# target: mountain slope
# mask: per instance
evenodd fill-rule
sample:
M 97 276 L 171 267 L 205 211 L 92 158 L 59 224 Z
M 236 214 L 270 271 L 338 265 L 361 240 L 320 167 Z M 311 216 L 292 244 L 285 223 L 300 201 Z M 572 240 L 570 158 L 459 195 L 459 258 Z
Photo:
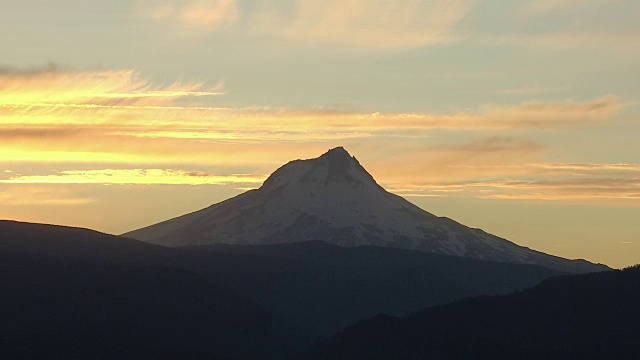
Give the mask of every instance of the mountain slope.
M 637 359 L 640 355 L 640 333 L 637 328 L 640 321 L 640 266 L 628 269 L 552 278 L 535 287 L 511 295 L 475 298 L 423 310 L 402 318 L 379 316 L 353 326 L 326 342 L 313 346 L 300 356 L 304 359 L 552 359 Z
M 217 244 L 268 244 L 319 240 L 341 246 L 375 245 L 504 262 L 536 264 L 555 269 L 572 272 L 586 272 L 606 270 L 605 266 L 595 265 L 585 261 L 572 261 L 552 256 L 523 247 L 480 230 L 469 228 L 450 219 L 438 217 L 423 210 L 400 197 L 385 191 L 361 165 L 342 148 L 335 148 L 316 159 L 292 161 L 274 172 L 259 189 L 250 191 L 196 212 L 123 234 L 124 236 L 152 243 L 170 246 Z

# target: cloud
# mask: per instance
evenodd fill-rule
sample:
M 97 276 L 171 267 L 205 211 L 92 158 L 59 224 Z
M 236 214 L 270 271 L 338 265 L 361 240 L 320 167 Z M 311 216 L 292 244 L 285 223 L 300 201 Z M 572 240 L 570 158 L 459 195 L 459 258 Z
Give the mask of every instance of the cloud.
M 0 180 L 0 183 L 11 184 L 94 184 L 117 185 L 225 185 L 231 184 L 248 185 L 261 184 L 267 177 L 263 175 L 251 175 L 241 174 L 219 175 L 196 171 L 192 171 L 168 169 L 103 169 L 101 170 L 68 170 L 46 175 L 19 175 L 13 176 L 6 180 Z
M 352 45 L 373 48 L 393 49 L 402 48 L 416 48 L 457 40 L 463 35 L 454 33 L 453 29 L 469 12 L 476 1 L 453 1 L 433 0 L 429 1 L 413 0 L 376 0 L 372 1 L 356 0 L 327 0 L 325 1 L 299 1 L 298 12 L 292 22 L 282 32 L 285 38 L 301 43 L 308 41 L 323 43 Z
M 590 7 L 605 6 L 626 1 L 628 0 L 535 0 L 524 3 L 523 8 L 524 12 L 535 15 L 546 15 L 550 13 L 565 12 L 575 10 L 579 10 L 585 7 Z
M 605 121 L 618 113 L 626 104 L 613 95 L 581 102 L 571 101 L 550 103 L 530 101 L 515 105 L 485 104 L 475 111 L 448 114 L 363 112 L 323 109 L 306 110 L 271 107 L 213 107 L 206 98 L 222 94 L 220 84 L 209 88 L 198 82 L 188 83 L 177 82 L 167 86 L 155 86 L 132 69 L 91 71 L 49 71 L 23 73 L 15 72 L 0 74 L 0 123 L 4 125 L 20 125 L 31 124 L 56 126 L 62 124 L 89 125 L 102 125 L 121 135 L 139 132 L 138 136 L 169 137 L 174 132 L 177 138 L 194 138 L 197 133 L 202 133 L 205 138 L 211 138 L 211 133 L 220 132 L 222 137 L 235 133 L 251 132 L 284 133 L 287 137 L 293 133 L 341 133 L 350 138 L 355 132 L 366 137 L 370 132 L 381 131 L 433 129 L 485 129 L 530 128 L 565 125 L 582 125 L 589 121 Z M 198 104 L 184 105 L 186 99 L 204 99 Z
M 236 188 L 253 188 L 260 184 L 267 174 L 292 157 L 311 158 L 331 147 L 345 145 L 356 154 L 366 154 L 372 174 L 400 193 L 418 196 L 439 196 L 443 194 L 489 198 L 564 199 L 636 199 L 639 166 L 634 164 L 551 163 L 540 161 L 547 147 L 522 135 L 526 131 L 553 131 L 559 127 L 574 128 L 611 123 L 627 104 L 615 95 L 580 101 L 574 100 L 551 102 L 529 101 L 518 104 L 485 104 L 464 112 L 438 113 L 384 113 L 325 108 L 295 109 L 272 107 L 224 107 L 211 105 L 211 97 L 220 93 L 219 87 L 207 87 L 200 83 L 178 83 L 158 87 L 131 70 L 74 71 L 51 67 L 42 69 L 4 70 L 0 77 L 0 162 L 30 167 L 41 163 L 67 169 L 50 173 L 6 173 L 1 181 L 6 186 L 49 184 L 165 184 L 184 185 L 207 184 L 230 185 Z M 181 169 L 189 165 L 193 170 L 221 166 L 250 169 L 249 175 L 236 175 L 238 171 L 216 172 L 195 172 Z M 480 135 L 469 141 L 472 131 Z
M 516 19 L 507 31 L 495 34 L 484 39 L 487 43 L 499 45 L 522 46 L 532 50 L 583 51 L 597 52 L 602 55 L 612 53 L 636 56 L 640 54 L 639 47 L 630 45 L 640 36 L 640 24 L 637 20 L 640 15 L 640 6 L 637 2 L 628 0 L 536 0 L 525 2 L 513 12 L 505 14 L 506 17 Z
M 272 134 L 281 139 L 280 133 L 288 137 L 295 134 L 313 136 L 324 133 L 334 136 L 341 134 L 346 138 L 362 136 L 367 137 L 378 132 L 391 132 L 414 131 L 437 129 L 484 130 L 541 128 L 565 126 L 583 126 L 589 123 L 607 121 L 617 114 L 625 105 L 617 97 L 609 96 L 584 102 L 545 103 L 537 101 L 531 101 L 513 106 L 490 104 L 480 106 L 477 111 L 448 114 L 408 113 L 322 112 L 280 108 L 198 108 L 161 109 L 164 114 L 171 114 L 173 110 L 181 112 L 185 119 L 175 123 L 169 121 L 165 122 L 164 132 L 138 133 L 137 136 L 192 138 L 198 137 L 196 132 L 202 133 L 202 138 L 210 138 L 218 131 L 225 137 L 237 136 L 241 140 L 244 134 L 249 138 L 257 134 L 264 136 Z M 148 115 L 140 114 L 139 119 L 145 119 Z M 200 131 L 206 129 L 214 132 Z
M 523 152 L 527 153 L 542 150 L 544 146 L 529 140 L 510 137 L 502 137 L 494 136 L 477 141 L 469 142 L 464 144 L 442 145 L 436 147 L 434 149 L 451 151 L 456 152 L 469 153 L 470 155 L 484 153 L 509 152 Z
M 483 184 L 481 183 L 473 185 L 478 187 L 485 186 L 491 187 L 495 189 L 492 193 L 486 195 L 485 198 L 506 199 L 553 200 L 598 200 L 602 199 L 617 200 L 640 200 L 640 179 L 600 178 L 594 178 L 592 179 L 575 179 L 553 180 L 521 181 L 512 181 L 498 182 L 491 184 Z
M 0 203 L 7 207 L 22 206 L 76 206 L 89 204 L 95 202 L 94 198 L 73 195 L 69 191 L 53 186 L 37 186 L 39 187 L 16 185 L 11 185 L 0 188 Z
M 485 105 L 481 107 L 481 111 L 484 117 L 493 121 L 498 126 L 518 128 L 554 126 L 574 124 L 585 124 L 592 121 L 597 121 L 609 118 L 618 112 L 624 105 L 616 96 L 607 96 L 584 102 L 578 102 L 570 101 L 562 103 L 546 103 L 534 100 L 525 102 L 517 106 L 508 107 L 492 105 Z
M 399 193 L 409 196 L 427 196 L 447 194 L 459 196 L 495 199 L 561 201 L 631 201 L 640 203 L 640 164 L 597 164 L 529 163 L 518 165 L 494 165 L 489 173 L 484 166 L 466 166 L 468 172 L 453 178 L 429 181 L 405 181 L 399 189 Z
M 505 136 L 491 136 L 477 139 L 458 141 L 451 139 L 445 142 L 433 145 L 427 144 L 420 145 L 421 140 L 416 140 L 413 146 L 409 146 L 410 141 L 405 140 L 394 144 L 393 156 L 382 154 L 375 156 L 380 158 L 374 163 L 370 167 L 374 175 L 381 174 L 386 182 L 396 188 L 409 189 L 409 193 L 416 194 L 423 190 L 428 190 L 422 186 L 427 185 L 429 191 L 421 192 L 428 195 L 441 194 L 445 191 L 463 191 L 458 181 L 464 181 L 499 177 L 512 178 L 532 173 L 530 169 L 523 168 L 522 164 L 538 160 L 547 148 L 543 145 L 525 138 Z M 435 188 L 431 188 L 435 184 L 440 184 Z M 446 183 L 447 187 L 439 186 Z
M 545 171 L 564 172 L 571 172 L 580 174 L 596 172 L 597 171 L 601 171 L 636 172 L 640 172 L 640 165 L 636 164 L 628 164 L 624 163 L 612 164 L 579 163 L 541 163 L 539 164 L 530 164 L 530 166 L 539 168 Z
M 543 94 L 559 90 L 559 87 L 547 87 L 543 86 L 536 82 L 536 83 L 532 84 L 528 83 L 520 87 L 504 89 L 496 91 L 497 94 L 510 95 L 528 95 Z
M 239 10 L 236 0 L 192 0 L 187 2 L 183 1 L 172 1 L 160 3 L 156 1 L 150 2 L 153 4 L 144 4 L 142 9 L 151 19 L 166 21 L 174 21 L 187 28 L 210 31 L 226 26 L 234 24 L 239 18 Z
M 25 99 L 22 104 L 0 104 L 2 151 L 0 160 L 9 161 L 13 159 L 57 161 L 104 161 L 109 158 L 119 162 L 178 161 L 201 161 L 220 151 L 229 153 L 229 147 L 238 146 L 238 152 L 248 153 L 249 149 L 272 144 L 282 148 L 288 143 L 290 147 L 316 143 L 380 138 L 402 140 L 430 138 L 432 130 L 442 129 L 450 131 L 502 131 L 535 129 L 542 130 L 563 127 L 580 127 L 605 123 L 614 118 L 624 104 L 615 98 L 604 98 L 586 102 L 547 103 L 533 102 L 512 106 L 483 105 L 474 113 L 431 114 L 364 113 L 360 112 L 328 113 L 287 109 L 259 108 L 175 107 L 168 103 L 161 107 L 144 105 L 114 105 L 94 107 L 66 107 L 64 103 L 40 105 L 28 105 Z M 493 142 L 474 145 L 489 148 L 499 146 L 519 146 L 524 149 L 535 150 L 535 143 L 511 143 L 507 140 L 495 138 Z
M 45 73 L 60 72 L 64 71 L 66 68 L 58 63 L 50 62 L 44 66 L 37 66 L 27 67 L 21 68 L 3 65 L 0 65 L 0 76 L 4 76 L 9 75 L 19 76 L 40 75 Z
M 640 54 L 638 47 L 629 45 L 640 36 L 640 29 L 625 29 L 621 30 L 611 29 L 604 30 L 588 29 L 563 29 L 558 31 L 529 34 L 512 34 L 496 36 L 489 41 L 497 45 L 507 45 L 524 46 L 531 49 L 551 50 L 572 50 L 581 49 L 595 51 L 614 51 L 617 53 L 636 55 Z
M 640 205 L 640 184 L 638 180 L 620 181 L 616 179 L 594 179 L 590 181 L 577 181 L 573 180 L 559 181 L 520 181 L 505 179 L 488 179 L 472 182 L 444 183 L 439 182 L 416 184 L 405 184 L 393 191 L 402 196 L 450 196 L 471 197 L 487 199 L 520 200 L 556 201 L 637 201 Z
M 11 142 L 22 141 L 32 139 L 42 140 L 47 139 L 67 139 L 78 136 L 83 136 L 88 135 L 94 132 L 92 128 L 78 127 L 53 127 L 49 126 L 39 127 L 26 127 L 18 125 L 11 126 L 6 126 L 0 129 L 0 140 L 7 142 Z
M 273 40 L 293 43 L 299 46 L 338 45 L 383 50 L 418 48 L 457 40 L 465 36 L 461 33 L 456 33 L 455 28 L 466 16 L 478 0 L 296 0 L 290 1 L 260 0 L 253 1 L 229 0 L 205 0 L 173 1 L 141 0 L 140 4 L 141 14 L 154 20 L 175 24 L 184 29 L 213 33 L 225 27 L 233 27 L 235 34 L 249 38 L 269 38 Z
M 192 97 L 212 96 L 221 94 L 220 89 L 221 85 L 207 88 L 201 83 L 196 82 L 188 83 L 177 82 L 167 86 L 153 86 L 148 80 L 142 79 L 136 71 L 128 69 L 116 70 L 61 71 L 56 68 L 45 68 L 40 70 L 14 71 L 0 72 L 0 107 L 5 110 L 17 109 L 19 114 L 23 110 L 28 110 L 33 108 L 54 111 L 65 108 L 75 109 L 123 108 L 127 106 L 144 107 L 162 106 L 179 98 Z
M 509 164 L 509 160 L 486 166 L 494 158 L 485 155 L 498 156 L 511 155 L 515 160 L 519 151 L 528 151 L 527 141 L 514 139 L 488 139 L 440 149 L 431 155 L 435 162 L 424 156 L 419 158 L 428 166 L 413 174 L 406 159 L 396 158 L 392 161 L 402 164 L 398 169 L 386 173 L 382 178 L 382 184 L 391 191 L 403 196 L 455 196 L 510 200 L 563 201 L 640 201 L 640 164 L 541 163 Z M 7 186 L 77 184 L 130 185 L 231 185 L 239 189 L 258 188 L 267 176 L 263 174 L 218 174 L 199 171 L 151 168 L 145 169 L 66 170 L 42 175 L 24 175 L 8 173 L 8 178 L 0 181 Z M 7 205 L 24 205 L 26 200 L 41 205 L 81 205 L 94 201 L 88 198 L 65 198 L 49 191 L 32 191 L 20 197 L 16 191 L 0 193 L 0 197 Z M 441 160 L 445 151 L 464 152 L 464 160 L 468 165 Z M 453 166 L 454 172 L 447 169 L 447 165 Z M 473 165 L 478 160 L 479 165 Z
M 589 125 L 610 123 L 627 104 L 613 95 L 590 100 L 551 102 L 531 101 L 513 105 L 485 104 L 474 110 L 448 113 L 383 113 L 324 108 L 312 109 L 296 109 L 272 107 L 222 107 L 212 105 L 212 98 L 221 93 L 220 85 L 208 87 L 200 83 L 177 82 L 167 86 L 158 86 L 143 78 L 134 69 L 78 71 L 45 68 L 37 71 L 5 71 L 0 76 L 0 161 L 59 162 L 94 162 L 150 164 L 173 163 L 210 163 L 213 154 L 225 154 L 224 158 L 216 157 L 217 162 L 248 162 L 253 157 L 258 157 L 267 149 L 280 160 L 288 160 L 286 153 L 291 149 L 306 149 L 311 153 L 324 150 L 328 142 L 336 146 L 348 141 L 385 139 L 395 145 L 412 140 L 428 139 L 434 130 L 461 131 L 484 131 L 544 130 L 566 127 L 580 128 Z M 490 149 L 511 147 L 532 152 L 536 150 L 536 144 L 510 139 L 502 134 L 482 143 L 470 145 Z

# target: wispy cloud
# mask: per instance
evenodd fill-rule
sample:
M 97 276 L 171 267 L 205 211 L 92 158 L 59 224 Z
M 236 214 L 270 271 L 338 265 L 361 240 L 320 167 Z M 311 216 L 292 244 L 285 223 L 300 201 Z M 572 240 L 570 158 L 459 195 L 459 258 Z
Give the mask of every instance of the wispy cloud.
M 496 91 L 497 94 L 510 95 L 536 95 L 543 94 L 556 91 L 560 89 L 557 87 L 547 86 L 543 86 L 537 82 L 532 84 L 528 83 L 522 86 L 518 87 L 511 88 L 499 90 Z
M 166 86 L 155 86 L 133 70 L 69 71 L 65 72 L 52 70 L 34 73 L 12 72 L 0 73 L 0 112 L 3 116 L 0 122 L 4 124 L 23 124 L 28 123 L 57 125 L 66 123 L 101 124 L 110 123 L 159 127 L 171 125 L 178 125 L 188 132 L 190 127 L 200 131 L 204 127 L 217 128 L 229 131 L 239 129 L 272 130 L 285 128 L 294 131 L 302 129 L 364 129 L 477 128 L 534 127 L 540 125 L 566 124 L 576 120 L 606 120 L 626 105 L 614 95 L 581 102 L 572 101 L 549 103 L 530 101 L 514 106 L 490 104 L 480 106 L 477 111 L 448 114 L 401 113 L 373 113 L 320 109 L 303 110 L 267 107 L 255 108 L 242 108 L 216 107 L 207 102 L 197 105 L 181 105 L 184 99 L 213 96 L 222 94 L 220 85 L 206 87 L 201 83 L 176 83 Z
M 363 153 L 375 160 L 368 166 L 399 193 L 426 196 L 449 194 L 493 198 L 562 199 L 577 198 L 636 199 L 638 191 L 638 164 L 547 163 L 541 160 L 548 147 L 521 134 L 530 131 L 552 131 L 558 127 L 579 128 L 593 124 L 606 124 L 615 119 L 627 103 L 614 95 L 583 101 L 572 100 L 552 102 L 530 101 L 514 105 L 484 104 L 475 109 L 447 114 L 429 113 L 384 113 L 327 109 L 295 109 L 271 107 L 228 107 L 212 106 L 211 96 L 220 94 L 220 87 L 207 87 L 200 83 L 178 83 L 157 87 L 131 70 L 70 71 L 57 68 L 46 68 L 38 70 L 4 70 L 0 72 L 0 162 L 63 164 L 65 170 L 38 174 L 4 173 L 0 183 L 10 186 L 45 184 L 159 184 L 188 185 L 201 184 L 231 185 L 235 188 L 256 188 L 274 168 L 291 159 L 291 154 L 312 157 L 332 146 L 352 144 L 355 154 Z M 243 175 L 182 170 L 188 164 L 195 169 L 212 166 L 239 166 L 262 170 Z M 433 137 L 433 133 L 449 133 L 446 142 Z M 468 140 L 471 130 L 479 132 L 477 138 Z M 467 141 L 454 142 L 457 133 Z M 101 170 L 94 170 L 98 164 L 105 164 Z M 423 182 L 427 173 L 430 182 Z M 393 157 L 386 149 L 393 149 Z
M 87 109 L 112 108 L 152 108 L 156 106 L 161 107 L 180 98 L 191 97 L 213 96 L 221 94 L 221 85 L 207 88 L 201 83 L 196 82 L 188 83 L 176 82 L 166 86 L 153 86 L 148 80 L 141 78 L 138 72 L 129 69 L 117 70 L 61 71 L 54 67 L 48 67 L 41 70 L 17 71 L 0 71 L 0 106 L 5 114 L 14 108 L 18 113 L 35 109 L 51 111 L 67 108 Z
M 623 2 L 629 0 L 533 0 L 524 3 L 523 10 L 527 13 L 537 15 L 543 15 L 556 12 L 563 12 L 575 10 L 580 10 L 581 8 L 588 7 L 604 6 Z
M 497 36 L 491 39 L 490 42 L 500 45 L 509 45 L 524 46 L 531 49 L 537 49 L 546 50 L 550 49 L 559 50 L 573 50 L 582 49 L 594 51 L 615 51 L 615 53 L 620 53 L 634 55 L 640 54 L 638 47 L 630 46 L 634 40 L 640 36 L 640 28 L 638 29 L 628 29 L 620 30 L 566 29 L 550 32 L 546 32 L 534 34 L 509 34 Z
M 584 124 L 591 121 L 597 121 L 609 118 L 620 110 L 625 104 L 614 96 L 608 96 L 585 102 L 578 102 L 570 101 L 563 103 L 547 103 L 535 100 L 524 102 L 521 105 L 508 107 L 492 105 L 486 105 L 481 108 L 481 112 L 485 118 L 492 119 L 496 124 L 500 124 L 505 127 L 510 127 L 519 128 L 553 126 L 573 124 Z
M 399 193 L 414 196 L 452 194 L 460 196 L 497 199 L 539 200 L 614 201 L 640 201 L 640 164 L 584 164 L 542 163 L 530 163 L 526 164 L 502 166 L 494 165 L 489 173 L 484 166 L 467 166 L 467 171 L 456 179 L 437 180 L 429 182 L 419 181 L 414 182 L 406 181 L 398 189 Z
M 156 86 L 131 70 L 68 71 L 52 68 L 36 71 L 5 71 L 0 73 L 0 150 L 0 161 L 44 161 L 134 163 L 209 163 L 212 154 L 224 153 L 227 161 L 239 161 L 239 157 L 254 158 L 268 147 L 283 157 L 290 148 L 313 147 L 320 143 L 366 139 L 427 139 L 433 130 L 442 129 L 450 131 L 502 131 L 586 126 L 590 124 L 603 124 L 613 120 L 626 104 L 618 97 L 610 96 L 584 101 L 547 102 L 531 101 L 515 105 L 485 104 L 474 110 L 447 114 L 437 113 L 382 113 L 320 108 L 316 109 L 295 109 L 272 107 L 229 107 L 213 106 L 212 97 L 221 93 L 220 86 L 207 87 L 201 83 L 176 83 L 166 86 Z M 488 142 L 473 145 L 487 148 L 517 147 L 531 151 L 535 150 L 535 144 L 510 140 L 500 134 Z
M 210 33 L 232 25 L 237 36 L 268 38 L 277 41 L 292 42 L 300 46 L 329 45 L 343 45 L 382 50 L 416 48 L 453 41 L 465 36 L 455 30 L 456 25 L 461 22 L 474 6 L 478 0 L 329 0 L 321 1 L 299 0 L 282 2 L 270 0 L 247 1 L 239 0 L 205 0 L 171 1 L 141 0 L 139 8 L 143 15 L 152 19 L 179 25 L 181 28 Z
M 267 176 L 261 175 L 231 174 L 227 175 L 219 175 L 202 172 L 170 169 L 103 169 L 101 170 L 68 170 L 46 175 L 19 175 L 13 176 L 6 180 L 0 180 L 0 183 L 11 184 L 94 184 L 117 185 L 219 185 L 237 184 L 245 186 L 251 184 L 261 184 Z
M 535 142 L 525 139 L 521 139 L 510 137 L 499 137 L 495 136 L 476 141 L 460 144 L 450 144 L 437 146 L 433 149 L 467 153 L 470 155 L 476 154 L 503 152 L 535 152 L 543 149 L 544 146 Z
M 509 179 L 527 175 L 531 173 L 531 169 L 523 168 L 523 163 L 539 160 L 547 149 L 544 145 L 521 137 L 499 136 L 492 136 L 464 141 L 449 140 L 440 144 L 421 146 L 417 144 L 412 148 L 402 148 L 408 141 L 396 145 L 395 154 L 391 156 L 380 155 L 380 159 L 370 167 L 374 174 L 384 174 L 384 180 L 396 187 L 407 189 L 413 194 L 417 194 L 419 190 L 427 190 L 425 194 L 437 193 L 442 194 L 444 190 L 461 192 L 462 188 L 458 182 L 489 178 L 501 177 Z M 446 188 L 439 186 L 443 184 L 447 184 Z M 435 183 L 439 185 L 430 189 Z
M 624 163 L 610 164 L 584 163 L 542 163 L 538 164 L 530 164 L 530 166 L 540 168 L 546 171 L 576 171 L 579 173 L 601 171 L 611 171 L 634 172 L 640 173 L 640 164 L 628 164 Z
M 463 35 L 456 34 L 454 28 L 469 12 L 474 5 L 475 1 L 458 0 L 454 1 L 433 0 L 429 1 L 414 0 L 374 1 L 350 0 L 329 0 L 327 1 L 300 1 L 298 11 L 292 22 L 284 29 L 283 34 L 286 38 L 299 42 L 312 41 L 324 43 L 335 43 L 375 48 L 415 48 L 457 40 Z
M 153 19 L 158 20 L 175 22 L 184 27 L 202 31 L 212 31 L 222 27 L 234 24 L 239 18 L 239 12 L 238 5 L 236 0 L 192 0 L 190 1 L 166 1 L 162 2 L 154 1 L 150 1 L 142 2 L 140 10 Z
M 14 186 L 6 186 L 0 189 L 0 202 L 5 206 L 79 206 L 89 204 L 95 201 L 93 197 L 79 196 L 72 194 L 68 191 L 54 186 L 38 187 L 16 185 Z
M 483 187 L 492 189 L 493 191 L 485 196 L 486 198 L 505 199 L 553 200 L 599 200 L 603 199 L 616 200 L 640 200 L 640 179 L 600 178 L 592 179 L 539 180 L 535 181 L 512 181 L 498 182 L 486 184 L 480 183 L 473 185 L 477 187 Z
M 639 47 L 631 45 L 640 34 L 640 23 L 636 20 L 640 14 L 640 4 L 630 0 L 535 0 L 522 3 L 516 10 L 504 15 L 509 18 L 514 18 L 518 21 L 510 24 L 511 29 L 494 34 L 484 39 L 493 44 L 521 46 L 532 50 L 583 51 L 595 51 L 605 54 L 612 53 L 636 56 L 640 54 Z M 544 23 L 540 22 L 544 16 Z
M 430 131 L 437 129 L 490 131 L 528 129 L 551 129 L 559 127 L 583 127 L 592 124 L 601 124 L 611 120 L 623 105 L 616 98 L 604 98 L 582 103 L 554 104 L 535 102 L 514 106 L 487 105 L 480 107 L 476 113 L 459 113 L 450 115 L 430 114 L 337 113 L 331 114 L 283 109 L 166 108 L 153 108 L 127 105 L 107 108 L 82 108 L 46 107 L 8 104 L 0 107 L 2 128 L 0 134 L 3 141 L 1 159 L 7 161 L 14 159 L 37 159 L 96 160 L 111 158 L 126 162 L 174 160 L 198 161 L 217 151 L 223 151 L 221 145 L 240 144 L 247 150 L 250 146 L 271 143 L 298 145 L 302 143 L 382 137 L 401 139 L 429 138 Z

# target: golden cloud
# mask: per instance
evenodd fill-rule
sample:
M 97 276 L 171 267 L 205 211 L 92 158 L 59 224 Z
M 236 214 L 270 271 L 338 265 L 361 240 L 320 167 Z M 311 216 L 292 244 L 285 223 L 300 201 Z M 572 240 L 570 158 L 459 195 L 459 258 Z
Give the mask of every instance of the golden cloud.
M 23 119 L 37 114 L 55 116 L 57 112 L 69 116 L 75 109 L 88 111 L 97 110 L 160 108 L 180 98 L 220 95 L 221 84 L 207 89 L 202 83 L 176 83 L 162 87 L 155 87 L 147 80 L 141 78 L 137 71 L 130 70 L 61 71 L 54 68 L 31 72 L 0 72 L 0 105 L 3 115 L 24 115 Z M 2 122 L 7 123 L 13 120 L 4 118 Z M 59 116 L 54 123 L 59 123 Z
M 491 174 L 502 174 L 496 177 L 483 171 L 482 167 L 471 167 L 467 169 L 479 171 L 474 177 L 473 171 L 465 173 L 467 179 L 461 178 L 451 181 L 433 181 L 429 182 L 419 181 L 414 182 L 408 181 L 396 186 L 399 194 L 407 196 L 439 196 L 443 194 L 453 194 L 460 196 L 496 199 L 540 200 L 573 200 L 588 201 L 599 200 L 622 201 L 633 201 L 640 200 L 640 164 L 577 164 L 535 163 L 517 166 L 513 165 L 503 167 L 495 165 L 491 170 Z M 555 170 L 550 172 L 546 170 Z
M 573 101 L 549 103 L 531 101 L 516 105 L 482 105 L 476 111 L 446 114 L 412 113 L 371 113 L 320 108 L 307 110 L 267 107 L 252 107 L 236 108 L 211 106 L 208 98 L 221 93 L 220 86 L 207 87 L 200 83 L 176 83 L 163 87 L 155 86 L 132 70 L 66 71 L 56 69 L 44 69 L 40 71 L 0 71 L 0 150 L 0 161 L 136 163 L 152 164 L 169 163 L 241 163 L 253 162 L 266 152 L 273 155 L 269 161 L 286 161 L 291 151 L 312 154 L 326 149 L 327 145 L 348 142 L 357 144 L 360 139 L 383 139 L 396 145 L 427 139 L 433 129 L 487 131 L 548 128 L 606 122 L 615 117 L 625 104 L 613 95 L 582 102 Z M 482 154 L 488 149 L 534 152 L 540 149 L 538 144 L 495 136 L 483 143 L 467 144 L 467 153 Z M 462 149 L 457 149 L 458 156 L 450 149 L 448 158 L 459 156 Z
M 205 30 L 213 30 L 226 25 L 234 24 L 239 19 L 239 10 L 236 0 L 192 0 L 189 2 L 167 2 L 159 3 L 156 1 L 147 1 L 141 3 L 141 10 L 148 16 L 155 20 L 172 21 L 176 21 L 182 26 L 189 28 Z
M 482 105 L 477 111 L 447 114 L 401 113 L 371 113 L 325 109 L 309 110 L 263 107 L 230 108 L 212 106 L 205 101 L 198 105 L 181 105 L 185 99 L 221 95 L 221 85 L 206 87 L 201 83 L 176 83 L 162 87 L 154 86 L 133 70 L 85 71 L 75 72 L 51 70 L 35 73 L 0 73 L 0 124 L 15 131 L 28 131 L 23 127 L 30 124 L 53 127 L 63 125 L 103 126 L 104 133 L 123 136 L 132 135 L 140 137 L 197 138 L 198 132 L 205 138 L 214 138 L 217 133 L 222 139 L 235 138 L 241 140 L 255 137 L 267 137 L 272 134 L 282 141 L 281 132 L 288 138 L 295 134 L 341 134 L 352 138 L 355 134 L 366 136 L 373 132 L 388 131 L 442 129 L 495 129 L 524 128 L 575 124 L 580 125 L 587 121 L 602 121 L 613 117 L 625 104 L 614 95 L 583 102 L 547 103 L 532 101 L 510 106 Z
M 524 197 L 542 194 L 561 197 L 596 196 L 634 198 L 636 164 L 565 164 L 540 162 L 539 156 L 546 147 L 527 138 L 510 136 L 513 131 L 551 129 L 605 123 L 615 118 L 626 104 L 614 95 L 583 101 L 546 102 L 530 101 L 514 105 L 484 104 L 474 111 L 446 114 L 412 113 L 372 113 L 319 108 L 307 110 L 267 107 L 238 108 L 211 106 L 207 98 L 221 93 L 220 86 L 207 87 L 200 83 L 177 83 L 167 86 L 155 86 L 131 70 L 69 71 L 46 69 L 40 71 L 0 71 L 0 161 L 5 163 L 64 164 L 67 169 L 73 163 L 76 169 L 35 175 L 10 174 L 1 182 L 8 184 L 229 184 L 237 188 L 251 188 L 263 182 L 265 175 L 291 158 L 291 154 L 311 158 L 333 146 L 346 145 L 357 154 L 364 154 L 373 160 L 369 167 L 376 177 L 385 181 L 401 193 L 430 196 L 452 193 L 486 197 Z M 175 169 L 176 164 L 205 166 L 222 165 L 265 170 L 249 175 L 198 173 Z M 492 135 L 456 144 L 450 140 L 458 130 L 468 135 L 470 129 Z M 445 144 L 431 138 L 436 129 L 446 130 L 450 137 Z M 82 170 L 82 164 L 105 164 L 103 170 Z M 592 185 L 575 183 L 576 177 L 592 179 Z M 430 179 L 429 183 L 421 182 L 426 173 Z M 610 188 L 594 187 L 609 182 Z M 149 169 L 129 169 L 134 166 L 143 166 Z
M 251 175 L 241 174 L 219 175 L 202 172 L 170 169 L 103 169 L 101 170 L 69 170 L 47 175 L 17 175 L 5 180 L 0 180 L 0 183 L 11 184 L 97 184 L 120 185 L 217 185 L 239 184 L 243 185 L 260 184 L 267 178 L 263 175 Z

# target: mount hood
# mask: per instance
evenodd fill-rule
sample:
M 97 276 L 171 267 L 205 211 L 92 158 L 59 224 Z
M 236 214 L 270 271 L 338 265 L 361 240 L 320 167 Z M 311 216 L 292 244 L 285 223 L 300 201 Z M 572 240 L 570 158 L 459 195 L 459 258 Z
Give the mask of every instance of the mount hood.
M 151 243 L 169 246 L 188 246 L 218 244 L 275 244 L 319 240 L 345 247 L 368 245 L 416 250 L 433 253 L 512 263 L 534 264 L 574 273 L 607 270 L 606 266 L 593 264 L 583 260 L 570 260 L 545 254 L 513 243 L 478 229 L 470 228 L 445 217 L 438 217 L 383 189 L 365 169 L 343 147 L 337 147 L 314 159 L 291 161 L 274 172 L 259 189 L 251 190 L 201 210 L 123 234 L 123 236 Z

